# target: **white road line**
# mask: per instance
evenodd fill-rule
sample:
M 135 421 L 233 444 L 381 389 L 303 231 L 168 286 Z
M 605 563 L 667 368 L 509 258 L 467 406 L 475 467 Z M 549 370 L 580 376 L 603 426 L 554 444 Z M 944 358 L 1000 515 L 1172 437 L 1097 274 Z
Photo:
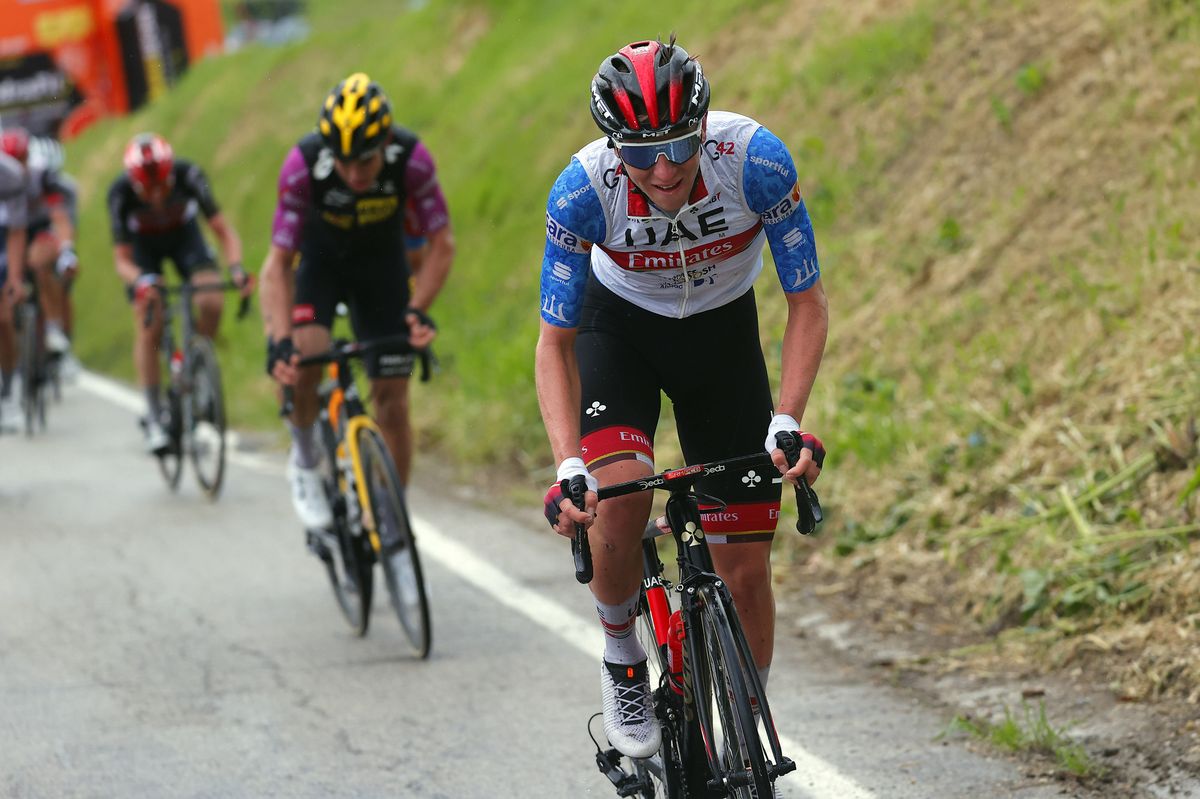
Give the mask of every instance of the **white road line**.
M 411 519 L 421 543 L 420 551 L 491 597 L 566 641 L 591 659 L 604 649 L 602 634 L 594 620 L 585 620 L 542 594 L 522 585 L 456 541 L 440 533 L 431 523 L 414 514 Z M 798 742 L 781 734 L 780 741 L 783 752 L 797 763 L 797 773 L 807 784 L 806 793 L 814 797 L 835 797 L 839 799 L 876 799 L 876 795 L 837 770 L 833 765 L 802 748 Z M 140 413 L 144 410 L 144 401 L 136 392 L 109 378 L 85 371 L 79 375 L 78 385 L 85 390 L 131 412 Z M 236 434 L 231 431 L 227 459 L 232 463 L 259 473 L 283 477 L 284 465 L 275 459 L 236 450 Z

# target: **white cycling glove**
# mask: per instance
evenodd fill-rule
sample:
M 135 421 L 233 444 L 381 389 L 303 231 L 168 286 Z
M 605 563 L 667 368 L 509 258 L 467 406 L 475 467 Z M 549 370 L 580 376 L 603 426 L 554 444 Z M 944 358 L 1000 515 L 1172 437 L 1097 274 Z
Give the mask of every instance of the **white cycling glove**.
M 583 462 L 581 458 L 573 457 L 564 460 L 558 467 L 556 479 L 558 483 L 565 479 L 569 479 L 574 476 L 578 475 L 582 475 L 585 479 L 588 490 L 594 492 L 598 492 L 598 482 L 595 477 L 590 474 Z
M 800 432 L 800 426 L 796 419 L 789 415 L 785 414 L 775 414 L 772 419 L 769 425 L 764 445 L 767 453 L 771 454 L 774 450 L 779 448 L 776 439 L 777 432 Z

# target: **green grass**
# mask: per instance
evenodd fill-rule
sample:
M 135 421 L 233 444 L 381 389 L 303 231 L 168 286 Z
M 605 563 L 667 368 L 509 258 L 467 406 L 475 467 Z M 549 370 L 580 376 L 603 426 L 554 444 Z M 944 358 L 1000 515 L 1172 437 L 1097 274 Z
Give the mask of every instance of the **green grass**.
M 1060 769 L 1079 777 L 1096 777 L 1102 775 L 1102 770 L 1089 756 L 1086 749 L 1068 736 L 1066 727 L 1056 728 L 1047 718 L 1044 702 L 1039 702 L 1036 710 L 1023 700 L 1019 716 L 1006 705 L 1003 720 L 997 723 L 974 719 L 967 716 L 956 716 L 938 738 L 943 738 L 954 732 L 964 732 L 1001 750 L 1012 752 L 1033 752 L 1052 757 Z

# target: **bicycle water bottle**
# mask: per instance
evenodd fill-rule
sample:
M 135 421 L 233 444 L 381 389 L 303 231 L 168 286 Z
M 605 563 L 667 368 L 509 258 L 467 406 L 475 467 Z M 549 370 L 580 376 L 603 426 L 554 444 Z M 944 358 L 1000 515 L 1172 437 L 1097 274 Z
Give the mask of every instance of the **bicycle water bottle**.
M 683 691 L 683 657 L 682 646 L 685 634 L 681 610 L 677 610 L 672 613 L 668 626 L 668 665 L 670 680 L 670 686 L 675 693 L 682 695 Z
M 182 374 L 183 366 L 183 356 L 180 349 L 175 349 L 171 355 L 170 360 L 170 372 L 173 381 L 177 381 Z

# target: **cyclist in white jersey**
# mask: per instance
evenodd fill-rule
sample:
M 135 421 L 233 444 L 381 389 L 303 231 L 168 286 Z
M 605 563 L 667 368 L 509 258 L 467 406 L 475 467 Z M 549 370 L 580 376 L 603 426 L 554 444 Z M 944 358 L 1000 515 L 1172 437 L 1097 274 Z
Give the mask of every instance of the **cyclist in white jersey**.
M 546 495 L 546 515 L 559 534 L 571 536 L 576 522 L 590 526 L 595 575 L 591 586 L 606 637 L 601 678 L 606 733 L 613 745 L 630 757 L 645 757 L 657 750 L 661 735 L 651 707 L 644 651 L 632 632 L 641 578 L 640 539 L 652 508 L 650 492 L 609 500 L 597 517 L 595 488 L 653 474 L 653 441 L 663 392 L 671 399 L 684 456 L 689 463 L 723 459 L 765 447 L 787 482 L 817 479 L 824 453 L 819 441 L 799 428 L 825 345 L 829 320 L 812 231 L 791 156 L 779 138 L 748 116 L 709 110 L 709 85 L 698 62 L 672 40 L 633 42 L 603 61 L 592 82 L 591 111 L 604 136 L 578 151 L 550 191 L 541 285 L 541 328 L 535 366 L 540 407 L 561 480 L 582 474 L 591 489 L 581 512 L 554 486 Z M 714 563 L 733 595 L 765 685 L 773 650 L 774 604 L 770 581 L 770 547 L 779 510 L 781 485 L 764 476 L 741 473 L 705 478 L 699 489 L 728 503 L 725 509 L 701 505 Z M 774 404 L 759 340 L 753 284 L 761 269 L 763 244 L 769 244 L 787 304 L 779 401 Z M 802 440 L 801 458 L 791 470 L 773 441 L 776 431 L 792 431 Z

